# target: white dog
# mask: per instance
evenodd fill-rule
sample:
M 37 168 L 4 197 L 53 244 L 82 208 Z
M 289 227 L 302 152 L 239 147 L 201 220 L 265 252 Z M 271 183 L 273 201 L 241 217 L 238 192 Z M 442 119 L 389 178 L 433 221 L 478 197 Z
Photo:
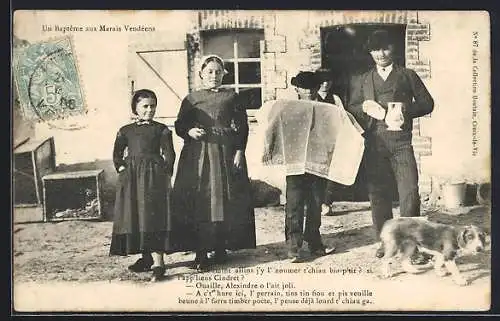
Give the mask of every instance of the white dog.
M 381 247 L 384 252 L 382 267 L 382 277 L 388 278 L 392 276 L 391 269 L 391 264 L 397 254 L 401 252 L 401 263 L 403 270 L 409 273 L 418 273 L 421 271 L 411 264 L 410 257 L 417 249 L 422 252 L 430 254 L 434 256 L 434 269 L 439 276 L 445 276 L 450 272 L 455 283 L 459 285 L 468 285 L 469 281 L 462 276 L 455 262 L 456 257 L 460 255 L 473 254 L 484 250 L 486 239 L 485 232 L 478 227 L 473 225 L 457 227 L 428 221 L 420 218 L 395 218 L 387 221 L 384 225 L 380 234 L 381 242 Z

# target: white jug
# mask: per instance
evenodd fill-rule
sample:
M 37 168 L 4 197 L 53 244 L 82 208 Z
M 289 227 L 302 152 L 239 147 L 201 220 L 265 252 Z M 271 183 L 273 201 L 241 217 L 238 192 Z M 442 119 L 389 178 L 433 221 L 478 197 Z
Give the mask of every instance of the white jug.
M 401 126 L 402 126 L 404 122 L 404 118 L 402 113 L 402 109 L 403 103 L 399 102 L 388 102 L 388 108 L 386 116 L 386 123 L 388 127 L 387 130 L 392 131 L 402 131 Z

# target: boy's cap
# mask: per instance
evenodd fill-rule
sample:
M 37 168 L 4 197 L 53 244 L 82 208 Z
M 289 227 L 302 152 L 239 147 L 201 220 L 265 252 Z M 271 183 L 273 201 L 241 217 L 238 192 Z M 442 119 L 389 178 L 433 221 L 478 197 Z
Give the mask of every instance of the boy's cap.
M 388 48 L 389 45 L 393 44 L 388 32 L 385 30 L 375 30 L 370 36 L 366 44 L 366 47 L 368 51 L 369 51 Z
M 325 81 L 329 81 L 333 80 L 333 74 L 331 70 L 330 69 L 322 68 L 315 71 L 315 72 L 317 79 L 321 82 Z
M 299 88 L 308 89 L 314 89 L 318 86 L 320 82 L 316 74 L 312 72 L 308 71 L 303 71 L 298 73 L 295 77 L 292 77 L 291 82 L 292 85 Z

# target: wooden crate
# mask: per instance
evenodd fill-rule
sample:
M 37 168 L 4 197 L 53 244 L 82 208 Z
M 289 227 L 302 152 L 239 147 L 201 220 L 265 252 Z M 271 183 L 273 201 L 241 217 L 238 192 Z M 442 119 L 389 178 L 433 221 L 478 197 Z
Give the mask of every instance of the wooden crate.
M 14 149 L 13 165 L 14 171 L 13 179 L 14 195 L 14 205 L 22 207 L 37 206 L 41 206 L 43 202 L 43 198 L 42 177 L 48 174 L 55 172 L 55 150 L 53 137 L 41 140 L 30 140 Z
M 102 189 L 104 170 L 100 169 L 98 170 L 87 170 L 67 172 L 59 172 L 47 175 L 42 178 L 43 182 L 44 217 L 44 221 L 85 220 L 103 219 L 102 202 Z
M 29 205 L 25 206 L 21 205 L 18 205 L 13 208 L 13 224 L 21 223 L 44 222 L 43 210 L 43 206 L 37 206 Z
M 24 139 L 20 142 L 15 143 L 13 154 L 13 200 L 14 206 L 12 214 L 12 221 L 15 223 L 40 222 L 44 220 L 43 215 L 43 197 L 42 176 L 55 172 L 55 150 L 53 137 L 40 140 L 36 140 Z

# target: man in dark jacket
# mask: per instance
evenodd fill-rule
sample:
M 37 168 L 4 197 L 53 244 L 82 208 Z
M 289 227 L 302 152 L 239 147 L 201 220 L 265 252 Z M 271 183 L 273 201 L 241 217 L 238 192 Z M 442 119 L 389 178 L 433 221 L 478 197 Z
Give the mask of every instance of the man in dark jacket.
M 401 216 L 407 217 L 420 216 L 420 198 L 418 188 L 418 172 L 412 144 L 412 135 L 413 119 L 433 112 L 434 103 L 433 99 L 417 74 L 412 70 L 393 64 L 393 56 L 394 46 L 387 32 L 383 30 L 377 30 L 370 37 L 367 44 L 367 48 L 375 63 L 375 67 L 353 80 L 350 99 L 347 110 L 353 114 L 365 131 L 365 138 L 366 168 L 369 198 L 371 205 L 373 223 L 378 236 L 384 223 L 392 217 L 393 176 L 397 183 Z M 383 249 L 379 248 L 376 254 L 380 258 L 383 254 Z M 387 106 L 397 106 L 394 109 Z

